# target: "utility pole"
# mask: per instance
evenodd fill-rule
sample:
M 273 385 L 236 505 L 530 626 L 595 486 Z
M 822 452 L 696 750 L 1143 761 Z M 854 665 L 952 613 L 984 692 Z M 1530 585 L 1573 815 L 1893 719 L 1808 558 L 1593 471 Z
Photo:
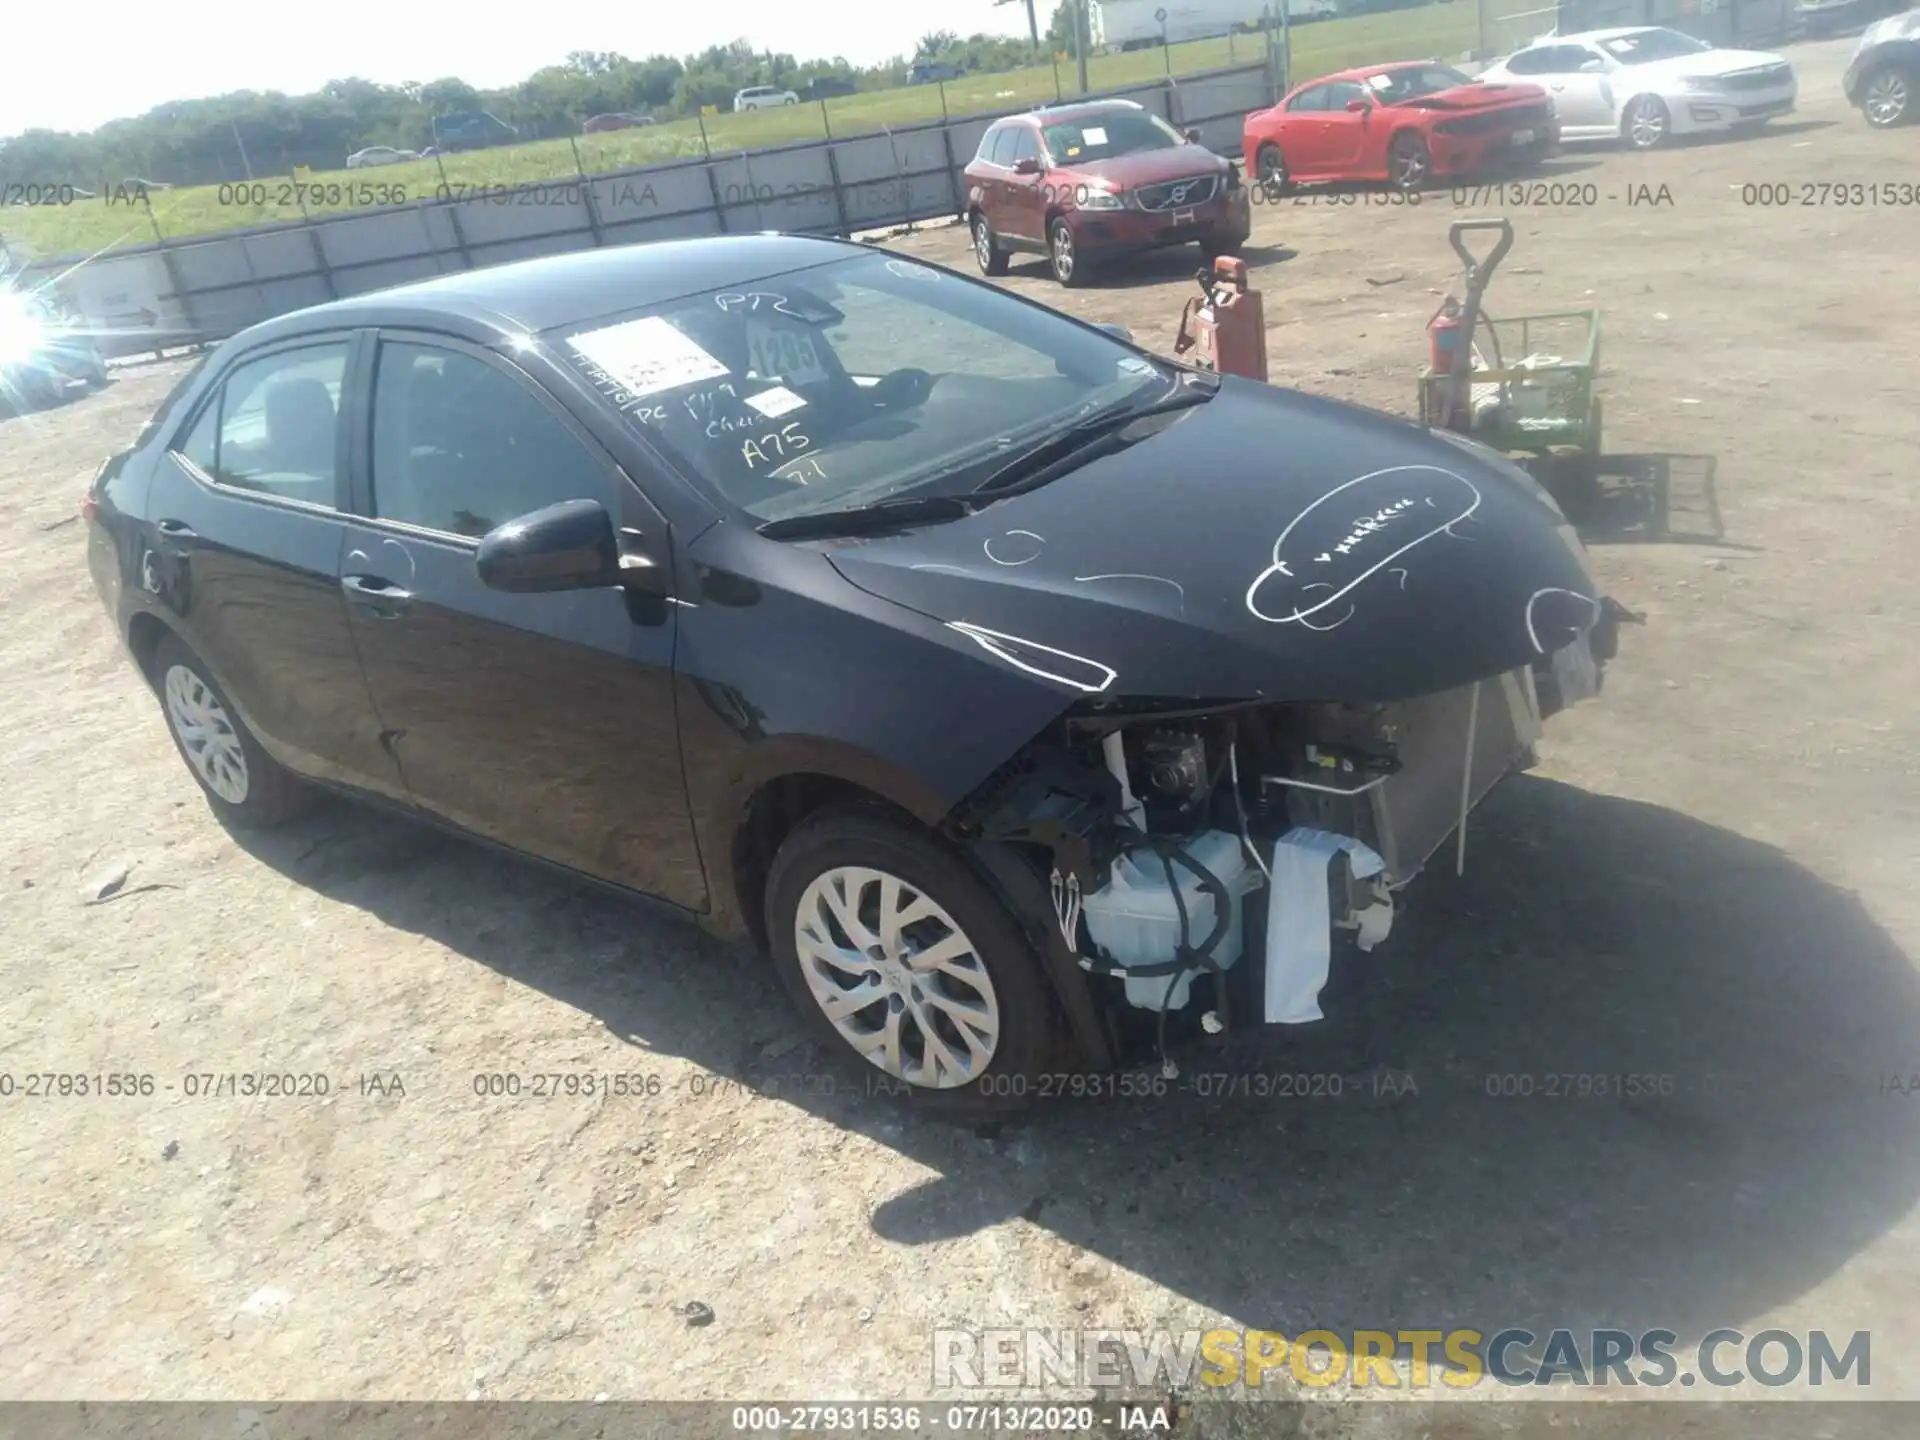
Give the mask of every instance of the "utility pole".
M 1030 36 L 1034 58 L 1037 64 L 1040 54 L 1040 37 L 1037 23 L 1036 0 L 993 0 L 996 8 L 1009 4 L 1025 3 L 1029 22 Z
M 245 173 L 245 178 L 250 181 L 255 179 L 248 156 L 237 125 L 237 120 L 229 121 Z
M 1088 9 L 1089 0 L 1073 0 L 1076 34 L 1076 48 L 1079 87 L 1082 95 L 1089 93 L 1088 52 L 1090 44 L 1090 19 Z

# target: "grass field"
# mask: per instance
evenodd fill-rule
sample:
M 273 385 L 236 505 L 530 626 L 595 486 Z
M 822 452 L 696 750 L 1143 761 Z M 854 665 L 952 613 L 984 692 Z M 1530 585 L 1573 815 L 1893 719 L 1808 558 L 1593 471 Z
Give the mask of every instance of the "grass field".
M 554 180 L 807 139 L 864 133 L 941 118 L 1010 109 L 1077 94 L 1077 67 L 1067 61 L 1043 66 L 931 85 L 878 91 L 771 110 L 719 115 L 609 134 L 546 141 L 370 170 L 313 173 L 298 192 L 285 175 L 234 187 L 208 186 L 153 192 L 148 205 L 116 203 L 116 197 L 0 209 L 0 237 L 39 257 L 87 253 L 299 218 L 430 199 L 465 188 Z M 1292 31 L 1295 82 L 1352 65 L 1398 59 L 1458 56 L 1475 45 L 1479 28 L 1475 0 L 1442 0 L 1427 7 L 1313 23 Z M 1240 35 L 1091 58 L 1088 77 L 1093 90 L 1107 90 L 1262 59 L 1265 44 L 1259 35 Z M 1521 20 L 1495 21 L 1489 16 L 1487 42 L 1497 50 L 1519 44 L 1539 28 Z M 38 177 L 0 177 L 26 183 Z

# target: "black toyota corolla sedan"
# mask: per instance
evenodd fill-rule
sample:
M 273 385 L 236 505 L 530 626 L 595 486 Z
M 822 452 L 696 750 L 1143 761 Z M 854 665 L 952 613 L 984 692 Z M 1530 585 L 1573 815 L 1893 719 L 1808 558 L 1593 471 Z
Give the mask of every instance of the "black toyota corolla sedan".
M 287 822 L 322 788 L 383 803 L 667 905 L 767 949 L 810 1023 L 870 1082 L 954 1110 L 1021 1100 L 1043 1074 L 1104 1072 L 1196 1033 L 1313 1020 L 1332 930 L 1383 940 L 1397 893 L 1528 751 L 1544 717 L 1596 690 L 1620 612 L 1598 594 L 1573 531 L 1530 477 L 1485 448 L 1368 410 L 1186 368 L 988 283 L 862 245 L 768 234 L 607 249 L 468 272 L 324 305 L 263 323 L 222 344 L 166 401 L 130 451 L 106 462 L 86 496 L 93 578 L 189 769 L 225 823 Z

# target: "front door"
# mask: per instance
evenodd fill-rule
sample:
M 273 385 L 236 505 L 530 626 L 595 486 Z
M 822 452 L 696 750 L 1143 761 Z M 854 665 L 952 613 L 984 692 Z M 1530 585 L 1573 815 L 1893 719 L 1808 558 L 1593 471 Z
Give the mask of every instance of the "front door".
M 1015 138 L 1005 183 L 1003 208 L 1007 216 L 1006 233 L 1036 245 L 1045 243 L 1044 220 L 1047 205 L 1045 169 L 1037 132 L 1024 124 L 1013 129 Z M 1033 173 L 1023 174 L 1014 169 L 1023 161 L 1032 162 L 1037 168 Z
M 706 901 L 680 761 L 671 681 L 676 607 L 614 587 L 524 595 L 488 589 L 475 565 L 478 538 L 507 520 L 567 499 L 599 499 L 621 525 L 664 547 L 667 525 L 621 472 L 527 376 L 498 357 L 445 339 L 384 334 L 373 367 L 368 473 L 356 485 L 356 506 L 366 517 L 350 533 L 343 578 L 355 638 L 373 696 L 409 790 L 418 806 L 462 828 L 587 874 L 700 910 Z

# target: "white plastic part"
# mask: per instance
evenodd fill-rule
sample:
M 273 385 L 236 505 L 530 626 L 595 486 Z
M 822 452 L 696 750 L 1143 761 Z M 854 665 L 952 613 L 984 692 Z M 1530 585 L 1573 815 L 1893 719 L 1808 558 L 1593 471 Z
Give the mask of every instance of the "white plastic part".
M 1317 1002 L 1330 970 L 1332 917 L 1328 889 L 1328 866 L 1336 853 L 1348 852 L 1354 876 L 1367 879 L 1384 871 L 1384 861 L 1377 853 L 1353 837 L 1313 829 L 1295 828 L 1275 842 L 1269 898 L 1264 1006 L 1264 1018 L 1267 1024 L 1305 1024 L 1325 1018 Z M 1362 914 L 1362 936 L 1366 936 L 1367 916 L 1375 907 Z M 1378 930 L 1378 916 L 1370 923 Z
M 1163 863 L 1156 853 L 1145 849 L 1117 860 L 1107 885 L 1083 898 L 1082 916 L 1091 938 L 1121 967 L 1157 965 L 1174 959 L 1181 936 L 1179 909 Z M 1243 896 L 1260 883 L 1260 873 L 1247 865 L 1238 835 L 1214 829 L 1185 844 L 1188 853 L 1227 887 L 1230 905 L 1227 928 L 1211 958 L 1225 970 L 1238 961 L 1244 946 Z M 1128 1003 L 1145 1010 L 1181 1009 L 1189 1002 L 1193 972 L 1174 978 L 1170 973 L 1124 980 Z M 1197 947 L 1213 931 L 1216 904 L 1190 870 L 1175 862 L 1172 871 L 1188 916 L 1188 943 Z
M 1130 785 L 1122 736 L 1119 731 L 1108 733 L 1102 743 L 1103 755 L 1109 769 L 1119 783 L 1122 799 L 1122 810 L 1127 819 L 1137 829 L 1145 831 L 1145 807 L 1135 798 Z

